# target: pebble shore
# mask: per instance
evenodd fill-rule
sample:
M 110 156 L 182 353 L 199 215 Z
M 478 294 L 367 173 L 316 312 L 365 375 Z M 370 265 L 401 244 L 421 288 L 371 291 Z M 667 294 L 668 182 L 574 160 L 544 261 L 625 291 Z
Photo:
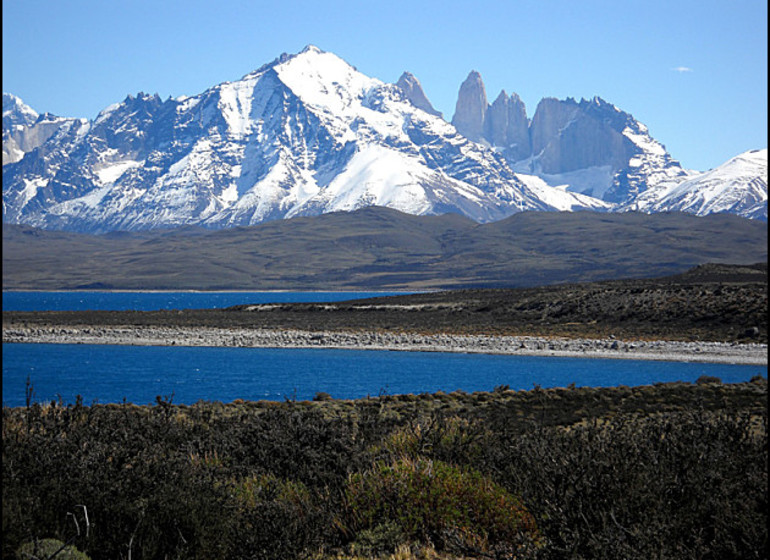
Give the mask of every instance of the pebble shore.
M 627 341 L 611 339 L 549 338 L 517 336 L 387 333 L 376 332 L 316 332 L 292 330 L 233 329 L 174 327 L 97 326 L 85 327 L 3 325 L 2 343 L 42 343 L 229 347 L 321 348 L 480 353 L 532 356 L 549 356 L 634 359 L 768 365 L 767 345 L 755 343 L 742 344 L 715 342 L 649 341 Z

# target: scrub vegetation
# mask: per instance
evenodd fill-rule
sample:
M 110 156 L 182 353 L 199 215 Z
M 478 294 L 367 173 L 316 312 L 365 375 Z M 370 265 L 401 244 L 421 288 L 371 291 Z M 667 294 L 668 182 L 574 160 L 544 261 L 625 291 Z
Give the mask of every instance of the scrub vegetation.
M 27 407 L 3 408 L 2 443 L 3 558 L 49 558 L 53 547 L 68 547 L 55 558 L 130 559 L 166 558 L 357 559 L 560 558 L 767 558 L 767 380 L 759 375 L 750 382 L 724 385 L 714 378 L 638 387 L 539 389 L 514 392 L 503 386 L 488 392 L 387 395 L 357 400 L 336 400 L 323 393 L 311 401 L 174 404 L 171 397 L 158 397 L 155 405 L 36 402 L 29 386 Z

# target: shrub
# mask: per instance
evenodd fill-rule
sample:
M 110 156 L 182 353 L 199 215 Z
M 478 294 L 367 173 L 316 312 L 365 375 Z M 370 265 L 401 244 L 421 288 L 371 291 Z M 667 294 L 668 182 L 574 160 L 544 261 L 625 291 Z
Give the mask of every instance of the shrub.
M 489 445 L 488 452 L 498 455 L 488 461 L 497 481 L 526 500 L 548 544 L 547 558 L 719 558 L 730 559 L 767 557 L 767 445 L 766 414 L 759 418 L 690 412 L 638 417 L 620 415 L 605 421 L 563 428 L 534 428 L 528 433 Z
M 235 559 L 259 558 L 264 560 L 275 559 L 296 558 L 312 547 L 318 547 L 323 539 L 323 530 L 330 524 L 320 510 L 314 506 L 310 491 L 302 484 L 280 479 L 272 475 L 246 477 L 231 484 L 231 493 L 237 514 L 231 518 L 233 523 L 230 529 L 229 542 L 235 544 L 228 552 L 228 558 Z
M 76 547 L 68 545 L 57 539 L 46 538 L 38 541 L 32 541 L 24 543 L 17 549 L 16 556 L 18 560 L 32 560 L 54 558 L 58 560 L 90 560 L 89 556 L 82 552 L 78 551 Z
M 426 457 L 454 464 L 473 464 L 482 453 L 484 438 L 487 434 L 482 424 L 453 416 L 447 417 L 434 415 L 429 417 L 416 419 L 390 433 L 383 441 L 384 450 L 393 459 Z
M 440 549 L 465 548 L 481 552 L 503 545 L 517 546 L 536 545 L 539 541 L 539 534 L 533 518 L 518 499 L 476 471 L 456 467 L 443 462 L 421 458 L 415 459 L 403 458 L 394 462 L 380 462 L 364 473 L 357 473 L 349 477 L 346 491 L 348 528 L 358 539 L 368 531 L 381 531 L 383 526 L 388 527 L 391 534 L 396 528 L 408 540 L 433 544 Z

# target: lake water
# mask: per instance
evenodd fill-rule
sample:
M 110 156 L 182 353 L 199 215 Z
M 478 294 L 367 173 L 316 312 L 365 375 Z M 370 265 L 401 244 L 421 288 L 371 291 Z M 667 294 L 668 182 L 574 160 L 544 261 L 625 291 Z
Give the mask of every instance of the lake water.
M 311 399 L 318 392 L 326 392 L 336 398 L 356 398 L 386 394 L 465 391 L 488 391 L 501 384 L 517 390 L 554 387 L 639 385 L 671 381 L 693 382 L 702 375 L 718 376 L 723 382 L 747 381 L 757 374 L 767 377 L 767 366 L 759 366 L 601 359 L 509 356 L 473 354 L 317 349 L 289 349 L 119 346 L 93 345 L 3 344 L 3 406 L 24 406 L 27 378 L 31 381 L 36 401 L 62 400 L 72 404 L 80 394 L 86 404 L 129 401 L 138 404 L 153 403 L 158 395 L 181 405 L 204 401 Z M 94 301 L 102 301 L 105 309 L 127 309 L 130 304 L 141 309 L 199 308 L 247 303 L 293 301 L 330 301 L 380 295 L 384 293 L 262 293 L 172 293 L 37 292 L 38 296 L 27 295 L 26 309 L 98 309 Z M 8 301 L 3 293 L 3 307 L 23 305 L 16 295 Z
M 120 292 L 98 291 L 54 292 L 26 291 L 2 293 L 2 311 L 56 311 L 79 310 L 135 310 L 146 311 L 166 309 L 189 309 L 222 308 L 242 304 L 303 302 L 328 302 L 391 295 L 404 292 Z
M 191 404 L 200 400 L 229 402 L 235 399 L 256 400 L 312 399 L 317 392 L 326 392 L 337 398 L 357 398 L 376 395 L 463 390 L 467 392 L 488 391 L 505 383 L 515 390 L 532 389 L 536 383 L 543 387 L 588 386 L 642 385 L 665 381 L 694 381 L 702 375 L 718 376 L 725 382 L 747 381 L 757 373 L 767 377 L 767 367 L 756 366 L 601 359 L 509 356 L 423 352 L 404 352 L 356 350 L 114 346 L 99 345 L 3 344 L 3 405 L 20 406 L 24 404 L 26 380 L 30 379 L 38 402 L 45 402 L 62 398 L 66 404 L 74 402 L 77 395 L 82 395 L 85 402 L 120 402 L 124 399 L 137 404 L 153 403 L 157 396 L 173 396 L 173 403 Z

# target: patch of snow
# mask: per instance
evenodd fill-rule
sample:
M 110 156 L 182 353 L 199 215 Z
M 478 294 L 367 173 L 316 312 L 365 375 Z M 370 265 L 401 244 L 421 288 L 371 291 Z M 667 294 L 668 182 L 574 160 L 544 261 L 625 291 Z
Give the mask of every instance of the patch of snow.
M 587 209 L 601 211 L 608 211 L 612 206 L 611 204 L 590 196 L 578 193 L 570 192 L 567 189 L 568 185 L 552 186 L 545 182 L 542 178 L 532 175 L 521 174 L 517 173 L 517 176 L 537 197 L 548 205 L 559 211 L 571 211 L 583 209 Z
M 24 156 L 26 152 L 19 148 L 15 141 L 11 140 L 4 142 L 3 146 L 4 152 L 7 150 L 7 160 L 5 157 L 3 160 L 3 166 L 7 163 L 14 163 L 21 160 Z
M 79 125 L 76 134 L 76 141 L 80 141 L 87 135 L 91 128 L 91 123 L 86 119 L 79 119 L 78 121 Z
M 635 131 L 628 127 L 623 130 L 622 134 L 642 150 L 647 153 L 660 156 L 665 156 L 666 154 L 665 148 L 658 142 L 652 138 L 647 133 L 647 129 L 640 124 L 639 129 L 641 133 Z
M 128 160 L 114 163 L 98 168 L 94 168 L 94 172 L 97 176 L 103 185 L 111 185 L 121 177 L 124 173 L 130 169 L 142 166 L 144 162 L 142 161 Z
M 251 131 L 252 122 L 250 117 L 251 111 L 252 99 L 257 78 L 244 78 L 243 80 L 222 84 L 219 89 L 219 99 L 218 106 L 226 122 L 231 133 L 236 136 L 241 137 L 247 134 Z
M 233 184 L 224 189 L 220 197 L 223 202 L 228 205 L 233 203 L 238 200 L 238 190 L 237 186 L 234 182 Z
M 99 124 L 108 118 L 110 114 L 117 110 L 121 105 L 121 103 L 115 103 L 110 105 L 101 111 L 97 116 L 94 122 L 94 126 Z
M 22 202 L 20 206 L 22 208 L 37 195 L 38 189 L 46 187 L 48 183 L 48 179 L 38 177 L 34 179 L 23 178 L 24 188 L 21 193 Z
M 582 194 L 597 199 L 601 199 L 607 190 L 611 187 L 613 179 L 613 171 L 611 166 L 607 165 L 605 166 L 597 166 L 560 174 L 553 174 L 537 173 L 537 176 L 541 178 L 547 185 L 554 187 L 564 187 L 568 192 Z
M 351 159 L 346 167 L 319 195 L 326 211 L 350 211 L 368 205 L 385 206 L 413 214 L 424 214 L 430 210 L 430 204 L 420 183 L 420 178 L 424 176 L 427 170 L 421 162 L 415 158 L 406 157 L 398 152 L 373 144 L 360 149 Z
M 106 195 L 109 194 L 112 189 L 112 185 L 109 184 L 93 190 L 87 194 L 81 197 L 67 201 L 63 205 L 70 202 L 74 205 L 81 205 L 90 208 L 98 208 L 98 207 Z

